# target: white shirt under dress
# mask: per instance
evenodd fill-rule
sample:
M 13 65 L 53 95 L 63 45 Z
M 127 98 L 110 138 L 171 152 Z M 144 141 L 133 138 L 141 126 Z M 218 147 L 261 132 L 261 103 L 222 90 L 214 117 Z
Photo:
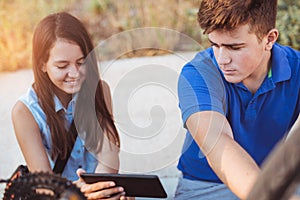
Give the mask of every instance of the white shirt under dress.
M 76 169 L 81 168 L 88 172 L 94 172 L 97 166 L 98 162 L 95 156 L 87 150 L 84 146 L 84 141 L 77 137 L 73 149 L 63 172 L 62 176 L 72 181 L 79 179 L 76 173 Z M 50 154 L 51 156 L 51 146 L 52 148 L 51 136 L 49 128 L 46 122 L 46 116 L 40 105 L 38 101 L 37 95 L 32 87 L 30 87 L 26 94 L 22 96 L 19 100 L 25 104 L 31 112 L 39 127 L 42 138 L 43 143 L 49 158 L 50 163 L 52 170 L 56 160 L 52 160 Z M 55 95 L 54 99 L 56 113 L 62 109 L 65 111 L 66 118 L 69 124 L 73 121 L 73 111 L 76 97 L 72 99 L 69 104 L 67 109 L 64 108 L 58 98 Z

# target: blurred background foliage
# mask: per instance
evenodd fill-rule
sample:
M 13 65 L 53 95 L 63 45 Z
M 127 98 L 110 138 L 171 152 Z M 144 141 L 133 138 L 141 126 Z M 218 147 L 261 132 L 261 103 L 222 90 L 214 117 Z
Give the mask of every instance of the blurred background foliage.
M 294 48 L 300 50 L 300 1 L 298 0 L 279 0 L 278 4 L 277 23 L 277 27 L 279 31 L 279 43 L 286 45 L 292 46 Z
M 34 0 L 30 1 L 24 0 L 0 0 L 0 67 L 0 71 L 11 71 L 24 68 L 31 68 L 31 41 L 35 25 L 36 25 L 40 19 L 50 13 L 60 10 L 68 6 L 66 1 L 54 0 L 50 0 L 46 1 L 42 0 Z
M 101 42 L 106 40 L 115 34 L 136 28 L 147 27 L 161 27 L 175 30 L 195 40 L 205 48 L 208 44 L 197 23 L 196 16 L 200 0 L 158 0 L 154 1 L 140 0 L 33 0 L 29 1 L 25 0 L 0 0 L 0 71 L 12 71 L 25 68 L 31 68 L 31 42 L 33 31 L 35 26 L 42 18 L 51 13 L 59 11 L 66 11 L 71 13 L 81 19 L 87 28 L 96 47 Z M 279 39 L 279 43 L 291 46 L 299 50 L 300 48 L 300 0 L 279 0 L 277 27 L 280 33 Z M 134 50 L 134 45 L 125 43 L 132 43 L 138 41 L 151 45 L 151 43 L 158 41 L 157 37 L 141 35 L 142 38 L 133 38 L 121 44 L 111 45 L 112 49 L 101 59 L 111 59 L 117 56 L 112 53 L 121 46 L 129 46 L 125 55 L 117 55 L 118 58 L 137 56 L 151 56 L 164 53 L 168 53 L 165 49 L 176 51 L 192 51 L 199 50 L 197 46 L 192 46 L 181 48 L 185 45 L 178 45 L 181 41 L 176 41 L 176 38 L 163 37 L 159 39 L 160 45 L 163 48 L 159 50 L 150 49 L 139 51 Z

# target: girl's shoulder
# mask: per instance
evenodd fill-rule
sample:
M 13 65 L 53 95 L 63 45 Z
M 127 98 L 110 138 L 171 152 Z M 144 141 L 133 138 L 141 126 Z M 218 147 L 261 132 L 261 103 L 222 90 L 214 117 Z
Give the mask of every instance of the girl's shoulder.
M 40 125 L 39 122 L 44 122 L 46 118 L 45 114 L 39 102 L 37 95 L 35 91 L 32 87 L 30 87 L 25 94 L 20 97 L 16 103 L 13 109 L 13 112 L 17 113 L 16 114 L 24 112 L 30 112 L 38 124 Z
M 38 105 L 38 98 L 36 93 L 34 89 L 32 88 L 34 87 L 30 87 L 25 94 L 21 96 L 18 100 L 25 104 L 27 107 L 36 106 L 37 103 Z

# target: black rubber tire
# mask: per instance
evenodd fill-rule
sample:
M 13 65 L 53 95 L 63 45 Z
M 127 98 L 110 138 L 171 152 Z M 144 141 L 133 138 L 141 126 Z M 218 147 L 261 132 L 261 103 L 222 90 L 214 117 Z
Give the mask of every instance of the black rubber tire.
M 39 173 L 29 173 L 19 177 L 13 180 L 5 190 L 3 200 L 17 200 L 15 199 L 22 200 L 58 200 L 62 199 L 65 200 L 72 196 L 72 199 L 80 200 L 84 200 L 86 199 L 77 187 L 70 181 L 58 175 L 47 173 L 41 172 Z M 45 194 L 37 193 L 35 189 L 47 189 L 51 193 Z

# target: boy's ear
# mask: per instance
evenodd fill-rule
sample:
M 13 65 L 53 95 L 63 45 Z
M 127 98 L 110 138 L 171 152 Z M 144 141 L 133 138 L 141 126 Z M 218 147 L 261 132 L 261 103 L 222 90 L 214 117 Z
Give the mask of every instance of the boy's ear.
M 277 41 L 279 32 L 278 31 L 277 29 L 274 29 L 270 30 L 267 36 L 266 50 L 271 50 L 275 42 Z

